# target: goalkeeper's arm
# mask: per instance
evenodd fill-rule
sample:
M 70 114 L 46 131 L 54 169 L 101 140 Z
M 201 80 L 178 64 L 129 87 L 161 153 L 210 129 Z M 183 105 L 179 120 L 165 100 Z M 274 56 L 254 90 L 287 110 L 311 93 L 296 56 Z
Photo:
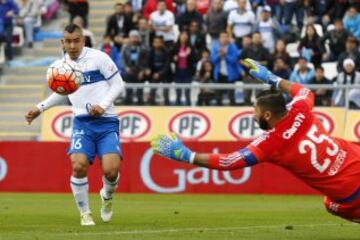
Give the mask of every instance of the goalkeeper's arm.
M 158 154 L 164 157 L 178 161 L 182 162 L 189 163 L 208 168 L 212 169 L 227 170 L 233 170 L 238 169 L 257 164 L 258 162 L 255 156 L 250 149 L 251 146 L 246 147 L 238 151 L 236 151 L 230 154 L 197 153 L 195 153 L 188 148 L 174 135 L 166 136 L 168 135 L 159 135 L 152 139 L 151 144 L 153 151 Z

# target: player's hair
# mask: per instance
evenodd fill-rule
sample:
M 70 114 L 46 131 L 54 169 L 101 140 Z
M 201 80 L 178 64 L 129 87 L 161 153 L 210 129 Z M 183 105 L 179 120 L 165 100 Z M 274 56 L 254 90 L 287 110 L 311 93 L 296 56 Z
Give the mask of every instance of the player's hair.
M 64 32 L 73 33 L 77 31 L 79 31 L 82 35 L 82 28 L 79 26 L 73 23 L 69 23 L 71 24 L 66 25 L 64 29 Z
M 275 89 L 271 89 L 269 90 L 265 90 L 260 92 L 256 95 L 257 103 L 256 101 L 257 106 L 258 106 L 264 110 L 268 110 L 273 114 L 278 117 L 283 116 L 287 111 L 286 106 L 286 102 L 281 92 Z

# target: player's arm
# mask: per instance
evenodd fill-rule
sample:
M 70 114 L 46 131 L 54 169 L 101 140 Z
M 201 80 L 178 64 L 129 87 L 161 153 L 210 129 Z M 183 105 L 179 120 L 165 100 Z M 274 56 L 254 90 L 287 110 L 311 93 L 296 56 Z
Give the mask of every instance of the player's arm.
M 296 101 L 303 100 L 308 106 L 308 107 L 312 108 L 314 104 L 314 95 L 311 90 L 308 89 L 298 83 L 294 83 L 285 79 L 283 79 L 275 75 L 266 68 L 266 67 L 251 59 L 247 58 L 242 62 L 244 66 L 248 68 L 251 76 L 265 83 L 269 84 L 273 87 L 280 89 L 283 92 L 289 95 L 293 98 L 293 102 L 298 102 Z
M 171 134 L 170 136 L 164 135 L 159 135 L 152 139 L 151 144 L 152 148 L 155 153 L 167 158 L 178 161 L 192 164 L 212 169 L 227 170 L 232 170 L 239 169 L 257 164 L 258 162 L 255 156 L 248 147 L 242 149 L 229 154 L 196 153 L 185 147 L 181 141 L 177 138 L 175 134 Z
M 41 113 L 50 108 L 67 102 L 67 96 L 58 94 L 59 93 L 52 93 L 50 96 L 43 101 L 36 105 L 36 107 L 35 107 L 26 113 L 25 118 L 29 125 L 30 125 L 33 120 L 38 117 Z

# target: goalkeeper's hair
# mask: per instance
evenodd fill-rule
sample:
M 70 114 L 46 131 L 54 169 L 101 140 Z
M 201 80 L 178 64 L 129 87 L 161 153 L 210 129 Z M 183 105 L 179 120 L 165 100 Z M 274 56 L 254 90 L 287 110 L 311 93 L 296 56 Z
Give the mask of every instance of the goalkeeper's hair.
M 257 103 L 256 101 L 257 106 L 258 106 L 264 110 L 268 110 L 274 114 L 274 115 L 279 117 L 284 115 L 287 111 L 285 98 L 283 96 L 281 92 L 275 89 L 268 89 L 270 90 L 265 90 L 260 92 L 256 95 Z

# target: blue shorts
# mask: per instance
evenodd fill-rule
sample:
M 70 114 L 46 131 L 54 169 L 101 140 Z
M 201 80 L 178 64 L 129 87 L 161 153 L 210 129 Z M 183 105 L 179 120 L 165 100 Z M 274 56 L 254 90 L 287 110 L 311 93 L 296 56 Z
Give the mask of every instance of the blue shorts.
M 117 117 L 96 117 L 85 115 L 87 116 L 78 116 L 74 118 L 73 123 L 73 128 L 71 140 L 71 145 L 68 151 L 68 155 L 71 155 L 73 153 L 82 153 L 86 155 L 88 160 L 91 165 L 96 155 L 98 155 L 101 159 L 105 154 L 112 153 L 118 153 L 121 159 L 122 153 L 119 138 L 119 121 Z

